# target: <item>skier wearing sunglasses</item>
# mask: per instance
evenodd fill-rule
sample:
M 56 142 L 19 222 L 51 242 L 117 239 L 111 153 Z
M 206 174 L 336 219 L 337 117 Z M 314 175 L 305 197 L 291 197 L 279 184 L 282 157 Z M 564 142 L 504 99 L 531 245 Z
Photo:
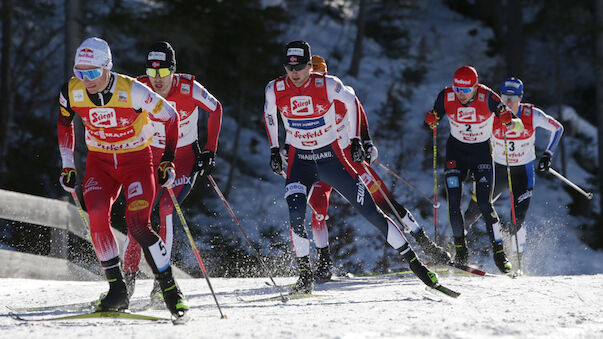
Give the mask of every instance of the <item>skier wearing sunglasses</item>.
M 139 76 L 137 79 L 167 100 L 178 112 L 180 120 L 180 134 L 178 139 L 176 156 L 174 160 L 176 167 L 176 179 L 172 188 L 178 202 L 182 203 L 191 190 L 198 176 L 206 176 L 213 172 L 222 118 L 222 104 L 190 74 L 176 73 L 176 60 L 174 48 L 167 42 L 161 41 L 151 44 L 145 56 L 146 75 Z M 167 252 L 171 257 L 175 231 L 178 226 L 183 229 L 169 194 L 158 187 L 155 200 L 158 205 L 160 221 L 159 235 L 165 243 Z M 128 237 L 125 245 L 124 264 L 125 279 L 129 294 L 133 293 L 141 255 L 140 246 L 133 239 L 132 233 L 128 231 Z M 154 168 L 160 165 L 161 154 L 165 151 L 166 133 L 163 122 L 151 120 L 155 133 L 151 146 Z M 162 296 L 157 280 L 151 293 L 151 299 L 154 304 L 161 302 Z M 202 151 L 198 142 L 199 128 L 206 129 L 207 138 Z M 208 114 L 207 120 L 203 118 L 203 114 Z M 206 127 L 200 122 L 207 121 Z
M 454 73 L 452 86 L 447 86 L 439 93 L 432 109 L 426 113 L 425 121 L 432 129 L 436 128 L 440 119 L 446 115 L 450 124 L 450 135 L 446 144 L 445 181 L 448 199 L 449 218 L 454 238 L 455 254 L 454 261 L 463 264 L 468 264 L 468 251 L 465 239 L 464 222 L 460 207 L 461 203 L 463 183 L 471 173 L 476 183 L 476 196 L 479 209 L 484 218 L 493 250 L 493 258 L 498 269 L 504 273 L 509 273 L 512 267 L 504 252 L 500 222 L 492 204 L 492 194 L 494 178 L 491 138 L 494 117 L 498 117 L 505 128 L 518 132 L 523 131 L 523 124 L 501 101 L 499 95 L 486 86 L 478 82 L 478 74 L 474 67 L 462 66 Z
M 142 248 L 146 259 L 162 289 L 166 306 L 175 318 L 184 318 L 188 309 L 181 291 L 173 278 L 169 255 L 162 240 L 151 228 L 150 215 L 155 192 L 156 175 L 161 186 L 170 187 L 175 180 L 174 161 L 179 132 L 179 118 L 173 107 L 163 98 L 133 78 L 110 71 L 112 67 L 111 51 L 106 41 L 98 38 L 88 38 L 76 50 L 74 69 L 75 77 L 66 82 L 60 92 L 57 130 L 59 147 L 63 166 L 59 180 L 63 188 L 70 193 L 75 192 L 77 174 L 74 163 L 74 146 L 75 142 L 73 120 L 76 115 L 80 116 L 85 127 L 85 139 L 88 150 L 82 190 L 90 221 L 90 237 L 109 284 L 109 290 L 98 302 L 97 311 L 119 311 L 129 308 L 129 300 L 120 265 L 119 249 L 110 225 L 110 213 L 112 205 L 123 188 L 126 200 L 125 220 L 129 231 Z M 166 132 L 165 147 L 156 174 L 152 164 L 151 142 L 155 131 L 149 121 L 151 117 L 163 123 Z

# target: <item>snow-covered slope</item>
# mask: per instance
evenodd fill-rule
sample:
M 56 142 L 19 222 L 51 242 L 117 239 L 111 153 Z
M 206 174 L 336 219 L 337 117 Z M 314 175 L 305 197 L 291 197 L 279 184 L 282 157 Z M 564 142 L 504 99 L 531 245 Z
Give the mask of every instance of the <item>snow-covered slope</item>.
M 2 338 L 273 338 L 601 338 L 603 334 L 603 323 L 600 312 L 603 301 L 603 275 L 589 275 L 509 278 L 505 276 L 485 277 L 458 275 L 441 275 L 441 281 L 462 293 L 458 300 L 426 292 L 423 284 L 416 278 L 406 275 L 378 277 L 345 278 L 341 281 L 318 286 L 315 293 L 328 296 L 307 299 L 291 300 L 285 304 L 279 301 L 265 302 L 241 302 L 237 297 L 249 300 L 265 295 L 277 295 L 274 289 L 265 285 L 266 279 L 211 279 L 226 319 L 221 319 L 204 279 L 186 279 L 179 282 L 188 297 L 192 320 L 181 326 L 174 326 L 169 323 L 152 323 L 128 320 L 96 319 L 33 323 L 20 322 L 9 317 L 7 308 L 0 306 L 0 325 Z M 1 279 L 0 294 L 3 305 L 20 306 L 38 306 L 64 304 L 94 300 L 107 286 L 102 282 L 78 282 L 17 279 Z M 145 280 L 138 283 L 133 300 L 147 298 L 153 281 Z M 152 310 L 143 313 L 164 317 L 168 316 L 168 311 Z M 276 278 L 277 283 L 291 283 L 293 278 Z M 34 318 L 43 315 L 39 311 Z M 53 315 L 65 315 L 64 311 Z

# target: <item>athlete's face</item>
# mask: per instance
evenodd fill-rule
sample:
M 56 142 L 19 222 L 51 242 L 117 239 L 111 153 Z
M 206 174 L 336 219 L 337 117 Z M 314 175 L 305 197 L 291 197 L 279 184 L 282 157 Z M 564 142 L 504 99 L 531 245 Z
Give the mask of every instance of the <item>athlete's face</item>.
M 149 77 L 153 90 L 159 94 L 163 97 L 167 97 L 171 88 L 174 72 L 175 71 L 171 71 L 168 75 L 163 77 L 162 78 L 158 71 L 154 77 L 149 76 Z
M 102 75 L 94 80 L 91 80 L 87 77 L 83 77 L 85 78 L 81 80 L 89 93 L 94 94 L 99 93 L 107 87 L 110 77 L 110 71 L 106 69 L 103 69 Z M 98 68 L 98 67 L 90 65 L 84 65 L 76 64 L 74 68 L 78 70 L 90 70 Z
M 298 64 L 297 63 L 293 64 L 288 64 L 294 67 L 285 67 L 285 68 L 287 75 L 291 80 L 295 86 L 300 87 L 304 84 L 310 75 L 312 68 L 311 64 L 307 64 L 304 68 L 300 70 L 296 70 L 295 68 Z
M 519 106 L 521 99 L 519 96 L 515 95 L 507 95 L 503 94 L 502 96 L 501 94 L 501 99 L 506 106 L 514 113 L 518 113 Z
M 477 90 L 477 86 L 471 87 L 471 90 L 467 93 L 460 91 L 456 91 L 455 89 L 455 92 L 459 101 L 461 104 L 465 104 L 467 103 L 474 97 Z

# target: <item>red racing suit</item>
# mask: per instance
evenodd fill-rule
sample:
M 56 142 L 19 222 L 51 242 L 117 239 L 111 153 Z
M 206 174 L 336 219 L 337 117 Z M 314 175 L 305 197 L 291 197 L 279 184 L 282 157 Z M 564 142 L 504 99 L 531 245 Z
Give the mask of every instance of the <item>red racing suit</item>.
M 88 93 L 81 80 L 72 77 L 63 87 L 59 97 L 60 112 L 57 127 L 59 147 L 64 167 L 75 167 L 73 158 L 74 140 L 73 118 L 79 114 L 85 127 L 85 139 L 89 151 L 87 156 L 86 167 L 82 190 L 90 221 L 90 234 L 98 258 L 104 269 L 112 268 L 118 263 L 119 249 L 110 225 L 110 216 L 111 206 L 118 196 L 121 188 L 125 188 L 126 207 L 125 220 L 129 231 L 143 248 L 147 261 L 156 274 L 169 268 L 170 259 L 165 250 L 165 246 L 156 233 L 152 231 L 150 223 L 151 204 L 155 195 L 155 173 L 152 163 L 150 144 L 152 140 L 153 130 L 149 120 L 149 115 L 165 124 L 167 138 L 164 158 L 171 161 L 176 150 L 178 131 L 178 116 L 173 108 L 165 100 L 135 79 L 116 73 L 111 73 L 108 87 L 100 93 L 94 94 Z
M 177 154 L 174 160 L 176 174 L 176 178 L 172 189 L 180 205 L 191 190 L 197 178 L 196 157 L 198 152 L 198 130 L 199 108 L 208 112 L 209 116 L 207 120 L 207 139 L 204 149 L 216 153 L 222 117 L 222 108 L 221 103 L 189 74 L 174 74 L 171 88 L 166 99 L 178 113 L 180 120 Z M 158 189 L 154 204 L 159 204 L 160 228 L 159 235 L 165 243 L 168 254 L 171 257 L 175 231 L 175 226 L 180 225 L 180 219 L 175 214 L 175 207 L 168 193 Z M 140 259 L 140 247 L 137 242 L 131 240 L 132 234 L 128 232 L 124 253 L 124 270 L 126 274 L 138 271 Z M 166 137 L 163 123 L 151 120 L 154 127 L 154 137 L 151 147 L 153 155 L 153 166 L 157 170 L 165 145 Z M 139 81 L 152 88 L 148 75 L 138 77 Z

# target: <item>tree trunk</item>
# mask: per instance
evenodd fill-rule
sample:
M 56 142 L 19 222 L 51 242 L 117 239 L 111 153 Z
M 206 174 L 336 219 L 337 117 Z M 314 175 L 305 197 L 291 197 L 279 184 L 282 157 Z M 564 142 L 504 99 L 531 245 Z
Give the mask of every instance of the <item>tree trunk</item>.
M 506 28 L 505 39 L 507 43 L 505 47 L 505 55 L 507 75 L 505 77 L 513 76 L 522 77 L 523 75 L 523 62 L 524 40 L 523 35 L 522 4 L 522 0 L 510 0 L 506 6 Z
M 357 24 L 357 32 L 354 46 L 353 55 L 349 71 L 347 72 L 352 76 L 357 77 L 359 72 L 359 67 L 362 56 L 363 40 L 364 36 L 366 4 L 366 0 L 360 0 L 358 13 Z
M 78 19 L 81 15 L 83 9 L 82 0 L 65 0 L 65 45 L 64 68 L 64 81 L 68 81 L 73 75 L 73 70 L 75 53 L 77 48 L 82 41 L 83 31 L 84 27 Z M 83 203 L 83 198 L 81 191 L 83 176 L 85 168 L 85 160 L 87 153 L 87 148 L 85 144 L 85 130 L 80 117 L 76 116 L 74 119 L 75 139 L 75 144 L 74 157 L 76 168 L 78 172 L 77 181 L 78 195 Z
M 603 192 L 603 63 L 603 0 L 596 0 L 596 56 L 595 60 L 596 72 L 596 111 L 598 123 L 598 171 L 599 193 Z M 603 213 L 603 199 L 599 199 L 600 203 L 600 213 Z
M 235 135 L 234 143 L 230 161 L 230 167 L 229 174 L 224 194 L 224 195 L 227 200 L 231 191 L 232 184 L 234 177 L 236 166 L 238 159 L 238 153 L 240 136 L 243 122 L 245 91 L 241 90 L 239 101 L 239 108 L 237 114 L 237 127 Z
M 2 27 L 2 32 L 1 63 L 0 67 L 1 71 L 0 80 L 0 111 L 1 115 L 0 122 L 0 173 L 4 172 L 8 170 L 7 162 L 6 158 L 8 149 L 9 140 L 9 127 L 12 121 L 13 113 L 13 93 L 10 87 L 12 83 L 11 78 L 11 52 L 12 28 L 11 30 L 13 5 L 12 0 L 3 0 Z

